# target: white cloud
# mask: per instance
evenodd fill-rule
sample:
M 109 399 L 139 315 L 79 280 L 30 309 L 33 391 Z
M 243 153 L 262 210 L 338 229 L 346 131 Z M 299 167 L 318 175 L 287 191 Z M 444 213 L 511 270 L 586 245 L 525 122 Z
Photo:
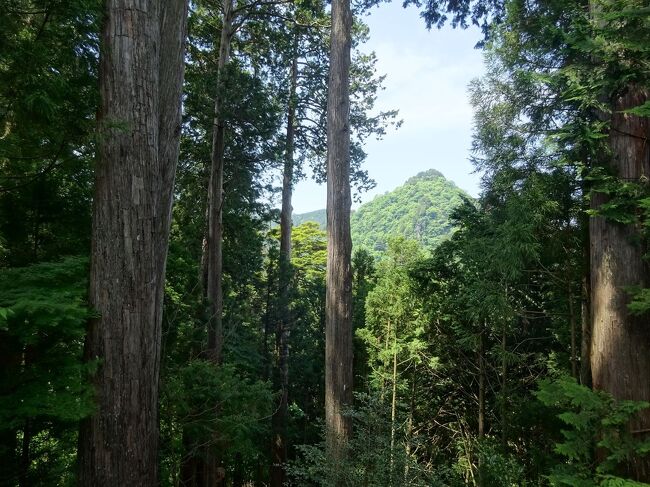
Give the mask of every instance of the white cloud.
M 426 132 L 439 129 L 457 128 L 466 131 L 472 122 L 472 109 L 469 103 L 467 91 L 468 83 L 477 73 L 473 52 L 465 59 L 460 59 L 453 63 L 448 63 L 426 52 L 426 46 L 418 50 L 392 43 L 382 42 L 374 47 L 378 60 L 378 72 L 387 74 L 385 81 L 385 89 L 378 97 L 377 108 L 384 110 L 398 108 L 404 123 L 402 130 L 409 132 Z

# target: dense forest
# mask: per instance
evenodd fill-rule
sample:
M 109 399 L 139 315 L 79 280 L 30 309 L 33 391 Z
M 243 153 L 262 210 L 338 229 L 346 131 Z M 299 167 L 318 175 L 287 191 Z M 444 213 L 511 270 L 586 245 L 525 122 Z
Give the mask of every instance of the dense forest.
M 0 0 L 0 485 L 5 486 L 437 486 L 650 486 L 650 57 L 650 4 L 639 0 L 406 0 L 422 14 L 422 28 L 480 26 L 487 73 L 468 88 L 475 115 L 472 160 L 482 177 L 481 195 L 473 200 L 435 170 L 421 174 L 351 214 L 352 198 L 374 186 L 363 144 L 401 125 L 398 110 L 380 111 L 374 106 L 384 79 L 375 55 L 363 49 L 370 33 L 363 20 L 377 2 L 295 0 Z M 292 194 L 296 183 L 307 176 L 327 185 L 326 224 L 292 221 Z

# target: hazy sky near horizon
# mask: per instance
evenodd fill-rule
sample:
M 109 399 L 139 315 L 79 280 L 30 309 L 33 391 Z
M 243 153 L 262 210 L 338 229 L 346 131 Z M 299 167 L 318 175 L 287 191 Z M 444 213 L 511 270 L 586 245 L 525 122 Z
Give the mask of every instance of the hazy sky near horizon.
M 476 196 L 479 190 L 479 175 L 473 173 L 473 167 L 469 161 L 473 119 L 467 88 L 471 80 L 482 75 L 484 71 L 482 52 L 473 48 L 482 35 L 476 27 L 465 30 L 448 27 L 427 31 L 417 9 L 411 7 L 404 9 L 399 1 L 376 6 L 365 20 L 370 28 L 370 40 L 362 48 L 364 52 L 376 51 L 378 73 L 386 74 L 385 89 L 379 94 L 376 108 L 380 110 L 397 109 L 404 124 L 397 130 L 391 130 L 381 141 L 369 140 L 365 147 L 368 155 L 364 166 L 377 184 L 374 189 L 362 195 L 362 202 L 370 201 L 375 195 L 392 190 L 419 172 L 432 168 L 437 169 L 463 189 Z M 326 208 L 326 185 L 319 185 L 308 179 L 297 184 L 294 192 L 293 205 L 296 214 Z

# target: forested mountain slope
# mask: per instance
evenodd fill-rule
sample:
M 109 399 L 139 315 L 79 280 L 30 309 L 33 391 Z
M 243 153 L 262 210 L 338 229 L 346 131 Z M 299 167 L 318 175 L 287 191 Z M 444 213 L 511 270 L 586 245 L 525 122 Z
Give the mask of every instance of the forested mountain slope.
M 452 227 L 449 221 L 450 214 L 462 201 L 462 196 L 469 197 L 466 193 L 436 170 L 433 169 L 420 173 L 406 181 L 406 183 L 392 191 L 378 196 L 363 205 L 352 214 L 351 224 L 353 243 L 356 248 L 363 247 L 373 252 L 385 251 L 389 236 L 401 236 L 416 240 L 426 248 L 435 247 L 451 233 Z M 318 222 L 323 230 L 326 225 L 326 214 L 324 209 L 294 216 L 294 227 L 306 221 Z
M 320 209 L 313 211 L 309 212 L 300 214 L 296 214 L 292 216 L 292 222 L 294 227 L 300 226 L 302 224 L 306 222 L 316 222 L 323 231 L 326 227 L 327 222 L 326 209 Z

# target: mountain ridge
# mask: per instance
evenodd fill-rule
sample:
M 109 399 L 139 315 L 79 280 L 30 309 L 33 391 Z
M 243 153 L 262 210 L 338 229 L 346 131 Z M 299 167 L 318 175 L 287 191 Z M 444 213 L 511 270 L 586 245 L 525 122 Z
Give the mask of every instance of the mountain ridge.
M 433 248 L 450 235 L 454 229 L 448 220 L 454 208 L 462 203 L 463 198 L 471 198 L 468 194 L 457 186 L 453 181 L 446 179 L 440 171 L 429 169 L 409 178 L 405 183 L 391 191 L 376 196 L 371 200 L 361 205 L 351 216 L 351 229 L 354 248 L 363 247 L 375 254 L 381 253 L 386 248 L 388 239 L 392 236 L 401 236 L 419 241 L 426 248 Z M 307 221 L 315 221 L 324 230 L 326 225 L 326 209 L 294 215 L 293 222 L 295 227 Z

